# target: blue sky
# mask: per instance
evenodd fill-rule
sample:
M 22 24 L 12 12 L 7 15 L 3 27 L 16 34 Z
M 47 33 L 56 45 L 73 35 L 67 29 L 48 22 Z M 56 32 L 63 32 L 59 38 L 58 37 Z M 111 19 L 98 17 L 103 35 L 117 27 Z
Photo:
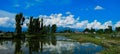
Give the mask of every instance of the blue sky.
M 59 26 L 62 26 L 76 28 L 84 28 L 88 27 L 89 28 L 93 26 L 93 24 L 95 24 L 94 28 L 100 27 L 105 28 L 107 23 L 107 27 L 109 25 L 115 26 L 119 26 L 120 24 L 120 0 L 0 0 L 0 22 L 6 21 L 4 22 L 6 23 L 1 23 L 0 23 L 0 27 L 6 27 L 7 29 L 7 26 L 3 26 L 3 24 L 6 24 L 8 22 L 10 23 L 9 27 L 13 27 L 11 26 L 14 25 L 14 19 L 11 23 L 10 19 L 13 19 L 15 14 L 18 13 L 22 12 L 24 15 L 25 16 L 29 16 L 40 17 L 38 16 L 47 17 L 51 17 L 51 16 L 57 20 L 59 21 L 59 23 L 53 20 L 55 19 L 51 19 L 50 22 L 52 22 L 56 24 L 58 23 L 58 27 Z M 63 21 L 68 21 L 71 23 L 60 23 L 61 22 Z M 48 20 L 50 19 L 46 19 L 47 22 L 49 22 Z M 59 17 L 55 17 L 55 15 L 57 16 Z M 69 17 L 68 19 L 66 18 Z M 64 18 L 66 19 L 61 19 Z

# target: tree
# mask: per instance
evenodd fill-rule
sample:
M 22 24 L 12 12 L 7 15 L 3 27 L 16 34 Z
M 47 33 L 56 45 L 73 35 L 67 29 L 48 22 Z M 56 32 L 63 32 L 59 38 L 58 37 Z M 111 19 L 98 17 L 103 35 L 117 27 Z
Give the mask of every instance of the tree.
M 116 27 L 115 30 L 116 32 L 120 32 L 120 27 Z
M 22 13 L 19 13 L 21 14 L 17 14 L 15 17 L 16 24 L 15 33 L 16 31 L 17 35 L 20 35 L 22 31 L 22 29 L 21 25 L 23 25 L 23 23 L 25 19 L 26 18 L 24 18 Z
M 104 30 L 103 29 L 99 29 L 98 31 L 97 29 L 97 33 L 101 33 L 100 34 L 104 33 Z
M 37 33 L 36 32 L 38 33 L 40 29 L 40 23 L 39 18 L 37 19 L 33 19 L 33 32 Z
M 95 29 L 93 28 L 92 27 L 90 31 L 91 33 L 95 32 Z
M 42 34 L 47 34 L 47 27 L 45 26 L 43 26 L 43 29 L 41 31 Z
M 83 32 L 90 32 L 90 29 L 86 28 Z
M 47 27 L 47 33 L 50 33 L 51 32 L 50 23 Z
M 43 18 L 41 18 L 41 30 L 43 27 Z
M 105 29 L 105 33 L 112 33 L 113 31 L 112 30 L 112 26 L 107 26 L 109 27 Z
M 55 33 L 57 28 L 56 24 L 53 24 L 51 30 L 52 28 L 52 33 Z
M 30 21 L 28 27 L 28 32 L 31 33 L 36 33 L 40 32 L 40 23 L 39 18 L 35 19 L 32 18 L 34 17 L 30 17 Z
M 33 21 L 32 23 L 33 19 L 33 17 L 30 17 L 30 19 L 28 27 L 28 32 L 31 33 L 33 32 L 33 23 L 32 25 Z

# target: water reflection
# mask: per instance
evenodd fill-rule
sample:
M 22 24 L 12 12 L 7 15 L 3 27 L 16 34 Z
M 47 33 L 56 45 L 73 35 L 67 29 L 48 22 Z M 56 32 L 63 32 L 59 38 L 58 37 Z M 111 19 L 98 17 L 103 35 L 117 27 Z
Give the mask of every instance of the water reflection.
M 4 39 L 0 39 L 0 54 L 77 54 L 81 53 L 84 54 L 88 53 L 91 54 L 91 53 L 93 54 L 102 50 L 104 48 L 101 46 L 99 46 L 92 43 L 83 43 L 75 42 L 67 41 L 68 40 L 66 37 L 62 36 L 42 36 L 40 37 L 35 37 L 23 39 L 17 39 L 19 38 L 15 39 L 6 39 L 8 40 Z M 65 39 L 66 41 L 64 41 Z

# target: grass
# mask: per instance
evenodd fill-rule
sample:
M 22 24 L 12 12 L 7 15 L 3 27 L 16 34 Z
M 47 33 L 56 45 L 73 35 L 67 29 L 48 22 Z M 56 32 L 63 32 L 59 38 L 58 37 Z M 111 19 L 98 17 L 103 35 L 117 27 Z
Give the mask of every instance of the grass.
M 73 33 L 58 33 L 55 35 L 63 35 L 72 39 L 76 40 L 80 42 L 91 42 L 96 44 L 101 45 L 106 48 L 104 49 L 106 50 L 103 50 L 100 52 L 96 54 L 120 54 L 120 50 L 119 52 L 120 48 L 120 37 L 115 38 L 111 37 L 110 38 L 110 34 L 87 34 Z M 98 36 L 100 38 L 95 38 L 95 36 Z

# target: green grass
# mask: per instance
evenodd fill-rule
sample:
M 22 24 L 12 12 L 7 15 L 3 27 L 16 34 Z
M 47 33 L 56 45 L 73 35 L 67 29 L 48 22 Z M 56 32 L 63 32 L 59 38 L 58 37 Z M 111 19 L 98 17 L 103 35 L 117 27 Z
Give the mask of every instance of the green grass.
M 120 47 L 109 47 L 111 48 L 107 48 L 107 49 L 100 52 L 100 54 L 120 54 Z
M 81 42 L 91 42 L 102 46 L 105 47 L 105 50 L 104 50 L 97 54 L 120 54 L 120 38 L 117 37 L 117 38 L 110 37 L 110 34 L 87 34 L 73 33 L 58 33 L 54 35 L 63 35 L 67 37 L 75 40 Z M 95 36 L 97 36 L 101 38 L 99 39 L 95 38 Z

